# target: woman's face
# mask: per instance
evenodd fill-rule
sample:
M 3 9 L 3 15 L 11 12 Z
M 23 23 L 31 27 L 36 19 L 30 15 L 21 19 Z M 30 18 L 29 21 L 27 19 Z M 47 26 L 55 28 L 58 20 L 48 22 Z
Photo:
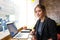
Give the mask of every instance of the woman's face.
M 41 8 L 37 7 L 36 6 L 35 13 L 38 18 L 42 18 L 43 16 L 43 12 Z

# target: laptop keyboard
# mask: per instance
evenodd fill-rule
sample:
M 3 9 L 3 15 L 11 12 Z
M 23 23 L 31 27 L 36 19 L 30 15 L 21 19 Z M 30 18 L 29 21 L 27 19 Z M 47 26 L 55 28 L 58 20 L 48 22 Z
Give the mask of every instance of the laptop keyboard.
M 21 33 L 19 33 L 15 36 L 17 37 L 21 37 Z
M 28 38 L 30 31 L 28 30 L 23 30 L 17 34 L 14 38 Z
M 22 35 L 19 34 L 15 37 L 20 37 Z

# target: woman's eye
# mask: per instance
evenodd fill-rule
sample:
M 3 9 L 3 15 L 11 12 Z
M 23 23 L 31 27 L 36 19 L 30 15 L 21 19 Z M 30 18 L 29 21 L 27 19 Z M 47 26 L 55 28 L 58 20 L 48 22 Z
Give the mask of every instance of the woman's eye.
M 41 12 L 41 10 L 36 10 L 38 11 L 34 11 L 36 12 L 34 13 Z
M 37 13 L 37 11 L 34 12 Z
M 38 10 L 38 12 L 41 12 L 41 10 Z

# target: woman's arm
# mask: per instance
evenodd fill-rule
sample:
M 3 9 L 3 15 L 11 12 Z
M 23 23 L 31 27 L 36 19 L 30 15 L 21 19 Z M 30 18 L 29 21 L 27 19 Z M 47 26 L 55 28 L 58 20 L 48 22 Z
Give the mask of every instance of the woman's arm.
M 51 20 L 50 22 L 49 20 L 48 26 L 49 34 L 50 36 L 48 37 L 50 37 L 49 40 L 57 40 L 57 32 L 56 28 L 57 26 L 55 22 L 56 21 Z

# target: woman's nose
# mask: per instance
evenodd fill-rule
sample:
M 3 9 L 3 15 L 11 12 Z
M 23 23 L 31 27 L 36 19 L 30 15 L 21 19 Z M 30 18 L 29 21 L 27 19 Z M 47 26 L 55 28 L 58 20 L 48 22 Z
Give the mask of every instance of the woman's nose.
M 39 12 L 37 12 L 37 15 L 39 15 Z

